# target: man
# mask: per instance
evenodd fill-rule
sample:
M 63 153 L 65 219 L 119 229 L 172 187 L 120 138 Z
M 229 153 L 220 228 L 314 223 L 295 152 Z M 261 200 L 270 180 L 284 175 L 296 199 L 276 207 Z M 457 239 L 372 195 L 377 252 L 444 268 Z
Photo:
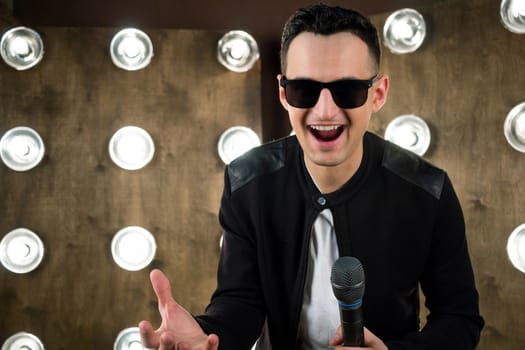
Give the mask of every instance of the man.
M 379 72 L 380 48 L 376 30 L 366 18 L 351 10 L 323 5 L 315 5 L 295 12 L 284 27 L 281 49 L 282 74 L 278 75 L 280 101 L 288 113 L 295 135 L 261 146 L 226 166 L 224 190 L 219 217 L 225 232 L 219 266 L 217 288 L 204 315 L 192 317 L 172 299 L 168 279 L 158 270 L 152 272 L 151 281 L 158 298 L 162 324 L 156 332 L 146 320 L 139 325 L 144 346 L 162 349 L 249 349 L 262 333 L 258 346 L 275 349 L 325 349 L 331 346 L 343 348 L 337 303 L 332 292 L 329 278 L 331 265 L 340 256 L 354 255 L 363 263 L 366 281 L 363 309 L 365 329 L 365 347 L 369 349 L 473 349 L 477 345 L 483 322 L 478 309 L 478 298 L 468 252 L 461 209 L 449 179 L 444 171 L 366 131 L 371 115 L 382 107 L 386 100 L 389 86 L 389 78 Z M 425 328 L 419 329 L 419 284 L 425 296 L 429 314 Z

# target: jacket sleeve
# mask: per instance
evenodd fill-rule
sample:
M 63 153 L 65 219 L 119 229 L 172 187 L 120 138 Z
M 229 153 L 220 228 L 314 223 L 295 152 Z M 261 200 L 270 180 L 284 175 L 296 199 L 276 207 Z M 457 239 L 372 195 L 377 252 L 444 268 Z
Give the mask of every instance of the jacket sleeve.
M 206 310 L 204 315 L 197 316 L 196 319 L 207 334 L 213 333 L 219 335 L 219 348 L 228 350 L 243 349 L 249 349 L 255 342 L 260 334 L 265 318 L 265 311 L 261 295 L 254 228 L 249 226 L 247 206 L 240 204 L 239 196 L 237 196 L 237 204 L 232 195 L 227 171 L 225 177 L 225 183 L 219 215 L 219 219 L 223 230 L 223 236 L 217 276 L 217 287 Z M 239 218 L 243 218 L 242 222 Z
M 390 350 L 442 349 L 453 350 L 462 350 L 475 349 L 479 341 L 481 329 L 485 323 L 479 312 L 479 297 L 476 289 L 473 271 L 468 251 L 463 214 L 459 202 L 447 175 L 439 202 L 437 218 L 432 238 L 431 252 L 422 277 L 420 283 L 422 291 L 425 296 L 425 304 L 429 312 L 426 324 L 421 331 L 409 334 L 402 340 L 386 342 Z

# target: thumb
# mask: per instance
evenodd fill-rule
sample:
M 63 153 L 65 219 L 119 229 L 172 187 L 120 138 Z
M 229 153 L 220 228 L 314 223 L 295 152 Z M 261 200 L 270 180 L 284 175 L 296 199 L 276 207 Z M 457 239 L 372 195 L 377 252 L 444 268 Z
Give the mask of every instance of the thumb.
M 336 333 L 329 343 L 330 346 L 334 346 L 341 345 L 343 341 L 342 331 L 341 326 L 339 326 L 336 331 Z
M 141 321 L 139 324 L 139 331 L 142 345 L 146 348 L 158 348 L 159 344 L 159 340 L 158 336 L 154 331 L 152 326 L 150 322 L 146 321 Z
M 171 302 L 175 302 L 172 296 L 171 286 L 169 280 L 162 271 L 156 269 L 151 271 L 150 276 L 150 280 L 153 288 L 157 297 L 159 304 L 159 308 L 163 308 L 163 306 Z
M 210 334 L 208 337 L 207 342 L 207 349 L 210 350 L 214 350 L 218 349 L 219 341 L 219 340 L 218 336 L 214 334 Z

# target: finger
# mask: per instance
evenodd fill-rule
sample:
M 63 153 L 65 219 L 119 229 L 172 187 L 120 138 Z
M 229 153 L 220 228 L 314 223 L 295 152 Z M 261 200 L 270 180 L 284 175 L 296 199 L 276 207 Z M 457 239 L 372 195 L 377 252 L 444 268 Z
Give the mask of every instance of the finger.
M 207 339 L 207 345 L 206 350 L 217 350 L 218 348 L 219 343 L 219 339 L 217 335 L 213 334 L 210 334 Z
M 159 340 L 157 335 L 154 331 L 152 326 L 150 322 L 146 321 L 141 321 L 139 324 L 139 331 L 143 347 L 148 348 L 158 348 L 159 346 Z
M 156 269 L 150 272 L 150 280 L 158 300 L 159 304 L 159 309 L 164 310 L 163 306 L 171 302 L 175 302 L 172 296 L 170 283 L 166 276 L 159 270 Z
M 219 340 L 218 336 L 214 334 L 210 334 L 206 339 L 206 343 L 204 349 L 205 350 L 217 350 L 218 348 Z M 190 344 L 186 342 L 181 342 L 177 344 L 177 350 L 191 350 L 192 348 Z
M 330 340 L 329 345 L 334 346 L 341 345 L 343 341 L 342 332 L 342 330 L 340 326 L 339 326 L 336 331 L 336 333 L 332 339 Z
M 177 344 L 176 350 L 191 350 L 191 346 L 187 343 L 186 342 L 182 342 Z
M 365 327 L 363 327 L 364 333 L 365 338 L 371 337 L 376 335 L 374 335 L 374 334 Z
M 160 345 L 159 350 L 176 350 L 176 341 L 174 335 L 169 332 L 165 332 L 161 334 L 160 339 Z

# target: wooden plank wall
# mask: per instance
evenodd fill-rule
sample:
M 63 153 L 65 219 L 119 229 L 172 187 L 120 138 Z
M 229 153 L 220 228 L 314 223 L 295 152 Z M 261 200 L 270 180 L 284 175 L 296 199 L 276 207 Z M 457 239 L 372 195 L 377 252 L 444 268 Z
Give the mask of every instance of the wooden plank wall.
M 215 285 L 215 267 L 220 230 L 216 217 L 222 181 L 222 165 L 216 155 L 215 146 L 220 133 L 229 125 L 242 124 L 260 130 L 259 67 L 245 75 L 227 72 L 215 62 L 213 52 L 220 34 L 190 31 L 155 30 L 150 33 L 157 51 L 152 65 L 141 72 L 124 72 L 112 66 L 106 48 L 115 29 L 40 28 L 46 43 L 46 55 L 42 64 L 27 72 L 18 72 L 0 64 L 0 134 L 17 125 L 30 125 L 40 132 L 49 148 L 42 164 L 28 173 L 16 173 L 0 165 L 0 235 L 21 225 L 39 232 L 47 248 L 43 265 L 29 275 L 14 275 L 0 268 L 0 342 L 18 330 L 34 331 L 52 349 L 110 347 L 118 331 L 147 317 L 158 321 L 146 270 L 128 273 L 114 265 L 109 250 L 111 237 L 119 228 L 131 224 L 145 226 L 155 235 L 159 248 L 152 266 L 161 267 L 172 277 L 176 297 L 193 312 L 201 311 Z M 503 135 L 503 120 L 513 106 L 525 100 L 525 36 L 508 32 L 499 22 L 499 0 L 444 0 L 420 9 L 429 24 L 428 38 L 418 52 L 396 56 L 384 48 L 383 69 L 391 78 L 390 98 L 383 110 L 373 117 L 369 128 L 382 136 L 389 121 L 399 114 L 417 114 L 428 121 L 434 142 L 425 157 L 449 172 L 463 206 L 470 249 L 481 299 L 481 311 L 487 322 L 479 349 L 523 350 L 525 346 L 525 275 L 510 265 L 505 248 L 510 231 L 525 221 L 525 155 L 510 148 Z M 141 171 L 129 172 L 116 168 L 107 155 L 107 143 L 114 130 L 128 124 L 144 127 L 154 138 L 157 149 L 153 162 Z M 372 16 L 380 29 L 389 14 Z M 268 118 L 265 123 L 282 123 Z
M 15 172 L 0 163 L 0 236 L 17 227 L 26 227 L 38 233 L 45 245 L 45 257 L 40 267 L 29 274 L 16 275 L 0 267 L 0 343 L 16 332 L 27 331 L 38 335 L 48 349 L 111 349 L 119 331 L 137 324 L 142 319 L 159 320 L 153 292 L 148 279 L 149 267 L 160 267 L 171 277 L 175 296 L 192 312 L 202 312 L 214 288 L 221 231 L 217 217 L 223 182 L 223 165 L 217 154 L 217 142 L 222 132 L 233 125 L 249 126 L 260 134 L 260 64 L 247 73 L 232 73 L 216 61 L 216 44 L 222 33 L 178 30 L 146 30 L 154 45 L 155 55 L 150 66 L 142 70 L 130 72 L 116 68 L 110 60 L 109 43 L 117 28 L 46 28 L 37 28 L 43 37 L 46 51 L 42 63 L 28 71 L 15 71 L 2 62 L 0 66 L 0 134 L 15 126 L 30 126 L 39 132 L 46 144 L 46 154 L 41 164 L 28 172 Z M 157 254 L 151 266 L 136 272 L 125 271 L 114 263 L 110 251 L 111 240 L 118 230 L 128 225 L 139 225 L 149 230 L 157 238 Z M 154 158 L 144 169 L 127 171 L 116 166 L 108 155 L 108 142 L 115 131 L 127 124 L 142 127 L 150 133 L 156 146 Z
M 525 35 L 514 34 L 504 29 L 499 20 L 499 0 L 445 0 L 417 10 L 425 16 L 429 29 L 427 40 L 417 52 L 405 55 L 394 55 L 384 48 L 383 69 L 392 79 L 389 99 L 383 110 L 371 119 L 371 129 L 383 136 L 389 121 L 400 114 L 417 114 L 429 123 L 432 134 L 431 148 L 425 157 L 448 172 L 454 184 L 464 210 L 470 251 L 474 267 L 481 299 L 481 311 L 487 322 L 479 349 L 488 349 L 525 350 L 525 274 L 514 268 L 507 257 L 506 246 L 508 237 L 515 227 L 525 222 L 525 154 L 516 151 L 507 143 L 503 133 L 503 124 L 506 116 L 513 106 L 525 101 Z M 382 30 L 388 14 L 373 16 L 374 23 Z

